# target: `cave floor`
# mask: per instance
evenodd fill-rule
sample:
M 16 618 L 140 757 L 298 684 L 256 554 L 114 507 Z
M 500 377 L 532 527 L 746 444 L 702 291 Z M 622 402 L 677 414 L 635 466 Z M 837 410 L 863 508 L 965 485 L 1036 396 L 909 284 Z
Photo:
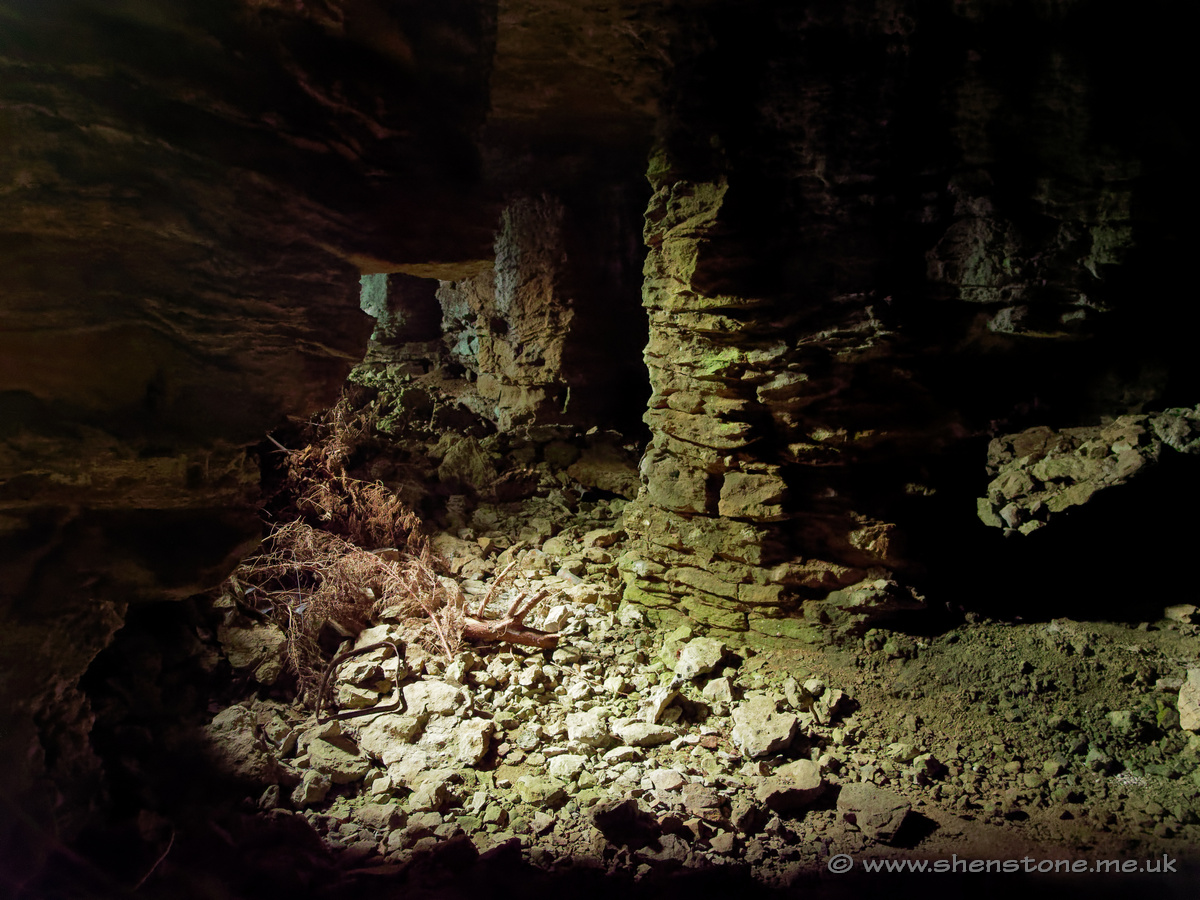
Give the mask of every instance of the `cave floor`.
M 466 895 L 499 880 L 521 895 L 589 890 L 657 894 L 667 884 L 690 894 L 798 891 L 832 896 L 851 889 L 927 893 L 926 875 L 869 869 L 873 866 L 943 867 L 959 890 L 1127 891 L 1137 884 L 1170 897 L 1193 891 L 1200 859 L 1200 740 L 1179 727 L 1177 691 L 1200 646 L 1195 625 L 1169 619 L 1138 623 L 990 620 L 968 613 L 913 631 L 902 621 L 822 645 L 724 641 L 717 649 L 686 627 L 667 632 L 621 601 L 614 559 L 621 547 L 620 500 L 577 503 L 555 538 L 529 542 L 514 538 L 547 511 L 536 504 L 495 507 L 491 542 L 465 529 L 435 540 L 471 607 L 506 561 L 518 560 L 519 577 L 494 598 L 505 607 L 514 591 L 551 591 L 526 624 L 558 631 L 556 650 L 504 645 L 461 648 L 448 663 L 426 621 L 382 618 L 357 640 L 396 639 L 407 675 L 381 650 L 363 667 L 342 666 L 335 679 L 339 703 L 385 703 L 398 683 L 403 689 L 403 710 L 321 724 L 252 638 L 268 627 L 219 594 L 138 612 L 95 668 L 88 685 L 98 718 L 92 741 L 108 775 L 102 826 L 85 827 L 76 858 L 93 862 L 61 870 L 64 896 L 105 895 L 97 885 L 140 887 L 138 896 L 237 897 L 283 888 L 292 896 Z M 884 823 L 841 803 L 842 787 L 861 781 L 906 811 Z M 770 714 L 737 730 L 752 706 Z

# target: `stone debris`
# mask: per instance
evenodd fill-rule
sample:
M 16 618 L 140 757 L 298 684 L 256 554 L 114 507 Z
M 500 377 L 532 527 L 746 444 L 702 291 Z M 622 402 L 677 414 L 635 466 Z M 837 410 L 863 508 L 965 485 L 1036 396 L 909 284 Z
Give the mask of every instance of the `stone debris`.
M 554 601 L 530 624 L 561 636 L 554 650 L 502 646 L 465 648 L 449 660 L 405 633 L 399 620 L 369 627 L 345 647 L 395 640 L 400 658 L 387 649 L 347 661 L 332 679 L 343 709 L 403 700 L 398 711 L 318 724 L 300 707 L 255 699 L 220 712 L 207 728 L 208 741 L 226 769 L 257 785 L 251 797 L 260 809 L 305 817 L 329 845 L 359 866 L 408 865 L 418 854 L 513 852 L 552 869 L 567 859 L 640 872 L 702 865 L 745 864 L 769 880 L 800 859 L 817 868 L 836 845 L 854 852 L 893 842 L 917 801 L 951 815 L 1018 827 L 1055 803 L 1088 822 L 1136 821 L 1165 834 L 1190 834 L 1194 818 L 1186 790 L 1200 778 L 1200 668 L 1149 667 L 1135 643 L 1127 650 L 1067 620 L 1034 627 L 1021 652 L 971 651 L 986 667 L 954 678 L 973 692 L 935 702 L 933 708 L 986 709 L 992 726 L 971 741 L 939 735 L 918 715 L 860 707 L 863 683 L 916 692 L 925 659 L 924 643 L 907 635 L 858 628 L 884 611 L 918 601 L 888 578 L 869 579 L 843 589 L 839 631 L 861 645 L 857 662 L 869 683 L 774 661 L 777 657 L 699 633 L 692 623 L 655 631 L 643 610 L 615 601 L 617 527 L 589 527 L 568 526 L 541 542 L 541 551 L 497 541 L 482 580 L 461 579 L 468 597 L 482 599 L 501 559 L 526 567 L 522 590 L 552 589 Z M 1026 720 L 1015 698 L 1055 698 L 1056 659 L 1085 668 L 1120 652 L 1110 670 L 1127 672 L 1128 693 L 1101 706 L 1064 709 Z M 1152 777 L 1183 790 L 1178 802 L 1122 806 L 1105 798 Z M 465 572 L 485 545 L 465 538 L 442 543 Z M 1188 610 L 1176 610 L 1163 621 L 1180 630 L 1193 628 Z M 1021 740 L 1008 737 L 1008 728 L 1027 728 Z M 507 607 L 514 597 L 501 592 L 495 605 Z M 262 663 L 240 656 L 249 671 Z
M 571 637 L 571 642 L 546 653 L 510 647 L 464 650 L 450 662 L 429 656 L 391 624 L 375 625 L 358 636 L 357 647 L 389 639 L 402 649 L 398 660 L 389 648 L 346 661 L 333 677 L 343 708 L 379 706 L 398 694 L 404 702 L 397 711 L 327 722 L 299 721 L 290 707 L 229 708 L 209 728 L 248 772 L 270 781 L 289 771 L 288 791 L 271 802 L 339 823 L 327 839 L 365 861 L 405 859 L 465 836 L 479 852 L 513 839 L 605 853 L 615 846 L 651 866 L 692 865 L 699 859 L 735 855 L 739 833 L 760 832 L 771 812 L 791 816 L 818 800 L 826 783 L 816 762 L 786 757 L 801 729 L 798 717 L 777 697 L 747 688 L 725 643 L 682 630 L 664 640 L 648 629 L 643 616 L 619 615 L 602 591 L 583 583 L 566 587 L 538 626 Z M 594 550 L 612 546 L 612 530 L 595 528 L 582 536 Z M 273 754 L 252 740 L 260 718 L 272 739 Z M 796 683 L 788 696 L 811 709 L 814 698 Z M 753 773 L 742 772 L 746 759 L 774 757 Z M 471 547 L 445 541 L 450 552 L 466 555 Z M 586 812 L 582 832 L 565 824 Z

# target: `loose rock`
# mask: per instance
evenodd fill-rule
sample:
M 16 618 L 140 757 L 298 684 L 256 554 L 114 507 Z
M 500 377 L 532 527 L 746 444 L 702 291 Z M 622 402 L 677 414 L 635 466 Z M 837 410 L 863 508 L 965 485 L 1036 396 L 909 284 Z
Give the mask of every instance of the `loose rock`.
M 1178 700 L 1178 707 L 1180 727 L 1187 731 L 1200 732 L 1200 668 L 1189 669 L 1187 679 L 1180 689 Z
M 787 813 L 810 805 L 824 793 L 825 783 L 815 762 L 803 759 L 784 765 L 777 770 L 775 775 L 765 778 L 756 789 L 757 799 L 776 812 Z
M 634 747 L 649 747 L 668 742 L 676 736 L 676 732 L 669 727 L 638 721 L 615 724 L 613 731 L 624 744 Z
M 734 743 L 750 758 L 766 756 L 784 749 L 789 746 L 797 731 L 798 723 L 796 715 L 778 713 L 774 701 L 766 696 L 756 696 L 747 699 L 733 711 L 734 726 L 732 736 Z
M 676 676 L 681 679 L 689 680 L 712 671 L 720 664 L 727 651 L 724 643 L 716 639 L 700 637 L 689 641 L 680 652 L 675 668 Z
M 868 783 L 859 782 L 843 785 L 839 793 L 837 804 L 838 812 L 846 822 L 856 825 L 867 837 L 886 843 L 892 842 L 911 809 L 909 802 L 896 793 Z

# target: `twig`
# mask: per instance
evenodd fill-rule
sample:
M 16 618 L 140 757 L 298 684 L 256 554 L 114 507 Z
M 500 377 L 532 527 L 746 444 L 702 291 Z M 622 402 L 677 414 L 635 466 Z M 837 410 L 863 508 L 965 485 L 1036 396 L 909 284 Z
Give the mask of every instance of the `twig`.
M 519 560 L 513 559 L 493 581 L 482 601 L 476 611 L 475 617 L 480 619 L 500 586 L 518 564 Z
M 134 886 L 132 890 L 136 891 L 141 888 L 157 869 L 169 853 L 172 848 L 176 833 L 173 827 L 166 847 L 143 877 Z

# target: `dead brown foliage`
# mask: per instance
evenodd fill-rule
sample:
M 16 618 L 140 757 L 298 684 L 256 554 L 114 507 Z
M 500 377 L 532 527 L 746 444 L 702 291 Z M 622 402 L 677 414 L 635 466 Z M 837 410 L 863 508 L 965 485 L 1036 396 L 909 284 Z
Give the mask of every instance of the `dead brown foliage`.
M 430 629 L 429 640 L 442 652 L 453 655 L 462 629 L 453 620 L 463 614 L 451 604 L 426 547 L 421 554 L 389 553 L 386 557 L 363 549 L 342 538 L 314 528 L 303 522 L 296 521 L 276 527 L 265 541 L 261 553 L 244 561 L 228 585 L 240 593 L 244 603 L 267 615 L 287 634 L 288 664 L 297 677 L 301 694 L 312 702 L 326 662 L 319 638 L 326 629 L 341 637 L 353 636 L 382 616 L 390 620 L 409 621 L 418 637 L 423 626 Z
M 257 555 L 244 561 L 224 589 L 240 593 L 245 604 L 274 621 L 287 634 L 287 660 L 303 698 L 312 703 L 328 658 L 330 641 L 355 635 L 382 617 L 407 623 L 414 637 L 434 651 L 453 656 L 461 640 L 462 610 L 438 575 L 446 566 L 429 545 L 417 516 L 385 484 L 353 478 L 348 471 L 375 439 L 371 413 L 346 397 L 311 420 L 303 430 L 304 447 L 285 451 L 280 480 L 271 504 L 276 521 Z
M 368 409 L 355 407 L 346 395 L 337 404 L 314 418 L 305 430 L 306 446 L 287 452 L 284 476 L 274 505 L 282 517 L 299 518 L 324 531 L 341 536 L 360 547 L 369 548 L 391 547 L 419 554 L 425 546 L 418 518 L 395 494 L 382 484 L 355 478 L 348 474 L 353 462 L 374 442 L 373 415 Z

